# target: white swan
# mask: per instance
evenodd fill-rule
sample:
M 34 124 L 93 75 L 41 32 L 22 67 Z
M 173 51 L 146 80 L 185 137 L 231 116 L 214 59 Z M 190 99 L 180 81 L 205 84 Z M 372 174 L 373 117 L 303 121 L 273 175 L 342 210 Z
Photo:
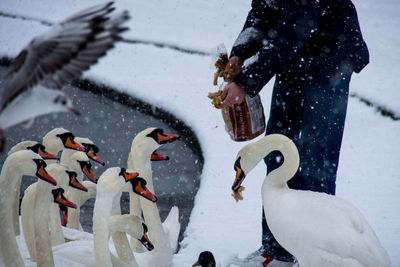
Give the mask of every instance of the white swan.
M 113 47 L 115 42 L 121 39 L 121 32 L 129 29 L 121 25 L 129 19 L 128 10 L 113 16 L 109 14 L 114 10 L 113 2 L 108 2 L 84 10 L 66 19 L 32 40 L 18 55 L 15 59 L 0 88 L 0 112 L 3 112 L 5 107 L 24 93 L 33 87 L 38 86 L 54 89 L 59 89 L 63 88 L 65 84 L 81 76 L 82 72 L 88 69 L 94 64 Z M 42 108 L 48 104 L 42 100 L 39 106 Z M 31 119 L 33 114 L 26 113 Z M 23 115 L 17 110 L 19 117 Z M 18 118 L 18 120 L 24 120 L 27 118 Z
M 131 228 L 133 226 L 121 223 L 120 219 L 122 215 L 117 215 L 111 216 L 113 212 L 116 201 L 121 195 L 121 191 L 127 182 L 133 183 L 129 186 L 138 193 L 155 200 L 155 197 L 146 189 L 144 180 L 136 176 L 139 174 L 128 172 L 122 168 L 114 167 L 106 170 L 100 177 L 98 182 L 96 199 L 94 208 L 93 225 L 94 248 L 96 261 L 96 266 L 124 266 L 123 262 L 111 256 L 108 241 L 111 233 L 116 231 L 127 230 L 131 232 L 135 232 L 133 229 L 139 229 L 135 231 L 141 233 L 140 238 L 141 240 L 143 237 L 144 229 L 142 225 Z M 133 258 L 132 266 L 137 266 Z M 132 220 L 133 216 L 129 218 Z
M 95 145 L 93 141 L 92 142 L 89 138 L 79 137 L 75 137 L 75 141 L 82 145 L 87 156 L 94 161 L 104 166 L 105 164 L 104 162 L 97 153 L 99 152 L 99 148 Z M 76 152 L 75 150 L 71 149 L 64 149 L 61 155 L 61 160 L 62 162 L 66 162 L 71 155 Z
M 65 157 L 61 157 L 63 161 L 60 162 L 64 164 L 69 167 L 68 168 L 77 173 L 77 179 L 79 183 L 82 183 L 84 174 L 92 181 L 90 182 L 96 183 L 98 178 L 96 174 L 92 171 L 91 164 L 87 155 L 83 152 L 79 151 L 75 151 L 69 158 Z M 80 226 L 79 222 L 80 208 L 80 196 L 82 191 L 87 191 L 87 187 L 83 186 L 85 188 L 75 188 L 70 186 L 66 191 L 66 195 L 70 201 L 76 204 L 76 208 L 72 209 L 65 207 L 68 214 L 67 224 L 74 225 L 73 229 L 79 229 Z M 59 205 L 53 204 L 51 208 L 50 215 L 50 220 L 51 238 L 52 246 L 58 245 L 64 243 L 65 241 L 61 226 L 59 211 Z
M 66 225 L 62 225 L 74 229 L 83 230 L 83 229 L 79 222 L 80 208 L 86 201 L 96 196 L 96 187 L 95 180 L 92 180 L 92 182 L 84 181 L 81 183 L 89 190 L 85 191 L 81 191 L 73 190 L 74 192 L 72 196 L 70 196 L 71 201 L 77 204 L 79 207 L 70 211 L 68 215 L 69 217 L 69 223 Z M 104 166 L 105 164 L 104 162 L 98 154 L 99 148 L 88 138 L 79 137 L 75 137 L 75 141 L 84 146 L 86 155 L 92 160 Z M 61 155 L 61 162 L 68 164 L 71 164 L 72 155 L 77 151 L 69 149 L 64 149 Z M 68 213 L 68 209 L 65 209 L 64 212 Z M 86 176 L 91 175 L 87 171 Z M 82 173 L 77 170 L 79 174 Z M 86 171 L 88 170 L 86 167 Z M 79 180 L 82 181 L 82 179 Z
M 156 204 L 139 198 L 130 192 L 130 214 L 141 216 L 142 212 L 145 222 L 149 229 L 149 234 L 154 245 L 155 249 L 142 255 L 137 255 L 138 260 L 145 262 L 145 266 L 169 266 L 172 262 L 172 256 L 176 249 L 180 227 L 179 218 L 179 212 L 177 207 L 173 207 L 170 212 L 167 223 L 170 228 L 164 227 L 162 225 L 158 209 Z M 177 140 L 179 136 L 175 134 L 165 134 L 162 129 L 156 128 L 147 128 L 138 134 L 133 140 L 127 163 L 128 168 L 139 172 L 141 177 L 145 179 L 148 185 L 149 190 L 154 192 L 151 163 L 151 154 L 163 144 Z M 135 251 L 141 252 L 140 246 L 136 241 L 131 239 Z
M 46 164 L 40 156 L 29 150 L 22 150 L 14 153 L 7 157 L 7 158 L 3 165 L 0 180 L 0 241 L 0 249 L 2 257 L 2 261 L 5 266 L 24 266 L 16 241 L 14 233 L 12 217 L 13 194 L 15 191 L 17 182 L 21 179 L 23 175 L 31 175 L 45 180 L 55 185 L 56 181 L 49 175 L 47 173 L 45 169 Z
M 47 166 L 47 171 L 57 182 L 58 187 L 56 188 L 53 186 L 40 180 L 32 184 L 25 190 L 25 194 L 21 204 L 21 217 L 24 236 L 28 250 L 32 260 L 36 262 L 38 266 L 54 266 L 53 254 L 52 253 L 49 228 L 50 214 L 50 208 L 52 203 L 56 203 L 67 206 L 74 207 L 76 206 L 63 195 L 65 189 L 69 186 L 82 187 L 77 180 L 75 172 L 69 170 L 67 166 L 58 163 L 54 163 Z
M 36 141 L 27 140 L 19 143 L 18 143 L 11 148 L 8 153 L 8 156 L 15 152 L 27 149 L 32 151 L 38 154 L 44 159 L 52 159 L 57 160 L 58 156 L 50 153 L 46 151 L 45 147 L 43 145 Z M 20 194 L 21 181 L 20 179 L 17 183 L 16 187 L 16 191 L 14 195 L 13 221 L 15 234 L 16 236 L 20 234 L 19 214 Z
M 61 162 L 65 164 L 78 174 L 77 178 L 79 182 L 83 182 L 84 175 L 89 178 L 92 183 L 96 184 L 98 179 L 97 175 L 93 172 L 91 163 L 88 157 L 85 153 L 81 152 L 77 152 L 73 153 L 69 158 L 62 156 L 68 150 L 64 150 L 61 157 Z M 68 188 L 66 195 L 67 195 L 69 199 L 77 205 L 77 209 L 68 209 L 68 221 L 66 226 L 73 229 L 82 230 L 82 226 L 80 224 L 80 208 L 83 203 L 80 202 L 82 197 L 80 196 L 83 194 L 87 194 L 87 190 L 83 191 L 75 188 Z
M 109 216 L 105 215 L 111 205 L 111 212 L 114 201 L 112 199 L 119 195 L 118 191 L 120 191 L 127 181 L 129 185 L 135 192 L 144 196 L 154 201 L 156 199 L 154 195 L 149 192 L 145 185 L 145 181 L 142 178 L 136 177 L 137 173 L 133 173 L 120 168 L 110 168 L 109 171 L 104 172 L 100 179 L 104 178 L 104 182 L 99 186 L 105 189 L 100 191 L 96 201 L 100 198 L 100 203 L 98 207 L 94 212 L 96 219 L 93 224 L 99 223 L 101 226 L 108 225 L 105 233 L 97 231 L 91 234 L 73 229 L 64 228 L 65 231 L 70 233 L 74 240 L 70 242 L 58 245 L 53 248 L 54 261 L 56 266 L 98 266 L 110 266 L 108 262 L 96 262 L 96 258 L 94 246 L 94 235 L 99 234 L 102 239 L 105 234 L 123 231 L 142 241 L 144 245 L 150 249 L 153 247 L 147 236 L 147 228 L 142 219 L 136 216 L 130 215 L 119 215 Z M 126 264 L 112 254 L 111 257 L 112 266 L 135 266 L 131 264 Z M 106 251 L 110 242 L 101 242 L 97 245 L 104 246 Z M 103 206 L 105 202 L 107 207 Z
M 55 265 L 66 265 L 66 259 L 73 265 L 80 264 L 89 267 L 95 267 L 100 266 L 96 262 L 94 247 L 93 235 L 88 233 L 79 231 L 74 229 L 65 228 L 66 232 L 71 235 L 73 241 L 53 247 L 53 252 L 55 256 L 55 260 L 60 258 L 64 261 Z M 113 234 L 117 232 L 124 232 L 139 240 L 150 250 L 154 247 L 153 246 L 147 236 L 147 227 L 139 216 L 129 215 L 125 215 L 116 215 L 110 216 L 108 222 L 109 226 L 108 228 L 109 234 Z M 113 254 L 111 252 L 111 258 L 112 266 L 116 267 L 123 266 L 130 267 L 135 266 L 132 260 L 128 263 L 124 262 Z M 132 254 L 131 257 L 135 257 Z
M 93 229 L 96 258 L 96 264 L 103 266 L 112 266 L 110 253 L 108 245 L 108 241 L 110 236 L 109 229 L 109 222 L 104 218 L 108 218 L 112 213 L 116 202 L 115 199 L 119 200 L 122 190 L 127 182 L 131 183 L 132 191 L 141 196 L 146 198 L 146 201 L 156 201 L 155 196 L 145 187 L 146 181 L 141 178 L 137 177 L 138 173 L 131 173 L 122 168 L 110 168 L 103 173 L 99 179 L 97 187 L 97 194 L 94 208 L 93 223 Z M 131 263 L 135 266 L 135 260 Z
M 247 174 L 265 157 L 272 151 L 277 150 L 283 154 L 284 160 L 282 165 L 267 175 L 262 186 L 262 198 L 268 225 L 277 241 L 288 251 L 296 257 L 301 267 L 318 266 L 355 266 L 372 267 L 379 266 L 383 267 L 390 266 L 390 261 L 388 255 L 380 243 L 376 235 L 358 209 L 349 203 L 337 197 L 323 193 L 289 189 L 286 183 L 294 176 L 298 168 L 299 158 L 297 148 L 290 139 L 282 135 L 273 134 L 264 137 L 257 141 L 247 145 L 238 152 L 235 167 L 237 173 L 232 189 L 237 190 Z
M 65 129 L 60 127 L 56 127 L 48 132 L 42 139 L 42 143 L 46 148 L 50 152 L 57 155 L 61 151 L 65 149 L 71 149 L 79 151 L 83 151 L 86 149 L 82 145 L 75 141 L 75 137 L 73 133 Z M 51 215 L 51 235 L 52 245 L 63 243 L 64 241 L 60 224 L 58 212 L 58 207 L 56 213 L 55 208 L 52 208 Z

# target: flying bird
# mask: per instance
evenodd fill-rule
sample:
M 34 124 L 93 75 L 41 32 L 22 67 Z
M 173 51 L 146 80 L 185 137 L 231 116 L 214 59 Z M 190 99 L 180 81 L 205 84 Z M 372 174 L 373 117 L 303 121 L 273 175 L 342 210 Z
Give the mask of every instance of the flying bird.
M 37 36 L 18 54 L 5 77 L 0 85 L 0 130 L 3 130 L 19 122 L 29 120 L 45 113 L 64 111 L 71 111 L 71 105 L 67 104 L 68 100 L 56 102 L 60 98 L 54 97 L 54 92 L 45 94 L 46 89 L 61 89 L 69 82 L 80 77 L 82 73 L 93 65 L 113 47 L 117 41 L 122 40 L 121 33 L 129 29 L 123 25 L 130 17 L 127 9 L 119 13 L 114 13 L 114 2 L 106 2 L 86 9 L 73 15 L 54 26 L 42 34 Z M 39 104 L 47 112 L 20 112 L 14 107 L 12 113 L 18 112 L 11 122 L 7 119 L 9 115 L 1 117 L 4 112 L 16 101 L 21 101 L 21 98 L 29 97 L 36 98 L 32 95 L 38 92 L 42 94 Z M 57 108 L 49 108 L 49 106 L 56 104 Z

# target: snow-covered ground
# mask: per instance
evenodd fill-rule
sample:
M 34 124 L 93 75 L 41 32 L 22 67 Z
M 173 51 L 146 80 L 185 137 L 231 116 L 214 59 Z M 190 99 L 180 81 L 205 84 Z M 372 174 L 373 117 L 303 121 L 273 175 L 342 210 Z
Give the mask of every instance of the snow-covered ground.
M 84 76 L 104 83 L 173 113 L 195 131 L 200 141 L 205 160 L 200 187 L 180 251 L 174 256 L 174 266 L 191 266 L 201 251 L 208 250 L 213 252 L 218 262 L 222 263 L 233 254 L 244 256 L 259 247 L 261 236 L 261 204 L 260 187 L 265 175 L 265 166 L 261 164 L 251 173 L 245 182 L 244 201 L 237 204 L 231 196 L 231 187 L 234 177 L 233 165 L 237 151 L 245 144 L 232 142 L 225 131 L 220 111 L 211 106 L 207 93 L 217 89 L 212 87 L 213 69 L 211 57 L 200 53 L 189 54 L 175 49 L 144 44 L 119 43 L 112 51 Z M 400 122 L 383 116 L 373 107 L 367 106 L 355 97 L 350 97 L 337 184 L 337 195 L 351 202 L 360 209 L 372 226 L 390 255 L 393 266 L 400 266 L 400 155 L 400 143 L 398 139 L 400 132 Z M 116 3 L 117 9 L 128 9 L 132 17 L 129 24 L 131 30 L 124 35 L 128 39 L 159 43 L 200 52 L 209 52 L 221 42 L 230 48 L 241 28 L 250 6 L 250 0 L 193 0 L 189 1 L 177 0 L 166 1 L 158 0 L 120 0 Z M 399 54 L 397 49 L 400 44 L 398 32 L 400 25 L 400 5 L 398 0 L 375 1 L 371 0 L 354 0 L 365 39 L 370 49 L 371 63 L 359 74 L 352 77 L 351 92 L 400 116 L 398 85 L 400 81 Z M 99 2 L 94 0 L 35 1 L 25 0 L 1 0 L 0 5 L 0 56 L 14 57 L 32 37 L 49 27 L 41 21 L 54 23 L 79 10 Z M 266 116 L 268 116 L 271 83 L 264 88 L 262 95 Z

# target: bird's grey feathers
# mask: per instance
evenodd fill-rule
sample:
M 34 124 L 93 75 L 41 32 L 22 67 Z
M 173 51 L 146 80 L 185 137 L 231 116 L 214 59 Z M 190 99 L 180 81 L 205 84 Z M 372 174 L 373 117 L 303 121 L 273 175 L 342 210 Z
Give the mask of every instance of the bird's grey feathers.
M 120 33 L 128 29 L 121 25 L 130 18 L 127 10 L 111 17 L 111 13 L 114 9 L 112 1 L 104 4 L 98 5 L 84 10 L 68 18 L 32 40 L 19 54 L 15 59 L 0 89 L 0 112 L 11 101 L 20 94 L 38 84 L 49 88 L 60 89 L 69 82 L 80 77 L 83 71 L 89 69 L 91 65 L 95 64 L 99 58 L 105 55 L 107 51 L 113 47 L 115 42 L 121 39 Z

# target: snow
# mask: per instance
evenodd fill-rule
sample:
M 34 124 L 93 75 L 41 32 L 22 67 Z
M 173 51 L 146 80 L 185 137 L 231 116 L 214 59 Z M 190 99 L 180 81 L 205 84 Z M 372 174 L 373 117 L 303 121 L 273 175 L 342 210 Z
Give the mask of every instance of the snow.
M 200 186 L 180 250 L 174 257 L 174 266 L 191 266 L 202 250 L 212 250 L 217 261 L 222 264 L 232 255 L 245 256 L 259 247 L 261 238 L 261 202 L 260 189 L 265 173 L 265 167 L 261 162 L 245 181 L 244 200 L 236 204 L 231 195 L 231 186 L 234 179 L 233 165 L 237 151 L 246 143 L 233 143 L 225 131 L 220 111 L 213 108 L 207 96 L 208 92 L 217 90 L 212 86 L 213 70 L 211 56 L 198 53 L 190 54 L 174 49 L 146 44 L 119 43 L 111 52 L 89 71 L 85 73 L 85 77 L 106 84 L 174 114 L 193 129 L 200 141 L 205 160 Z M 337 195 L 353 203 L 366 217 L 391 257 L 392 266 L 400 266 L 400 214 L 399 210 L 400 196 L 400 184 L 399 143 L 400 123 L 378 113 L 374 107 L 367 106 L 355 97 L 350 97 L 337 181 Z M 205 53 L 209 52 L 219 44 L 224 43 L 229 50 L 241 29 L 250 6 L 251 0 L 194 0 L 190 1 L 176 0 L 171 1 L 153 0 L 140 1 L 120 0 L 116 4 L 117 10 L 128 9 L 132 17 L 129 24 L 131 30 L 124 35 L 128 39 L 159 43 Z M 357 8 L 362 31 L 371 53 L 371 63 L 359 74 L 352 76 L 351 92 L 400 115 L 398 84 L 400 80 L 399 69 L 400 55 L 397 50 L 400 40 L 398 33 L 400 5 L 397 0 L 389 0 L 378 2 L 371 0 L 353 0 Z M 48 28 L 44 22 L 56 22 L 83 8 L 99 2 L 94 0 L 35 1 L 25 0 L 1 0 L 0 13 L 14 15 L 18 18 L 0 16 L 0 56 L 14 56 L 36 35 Z M 261 95 L 266 115 L 268 117 L 272 80 L 263 90 Z M 62 258 L 56 260 L 59 266 L 64 266 L 68 261 Z

